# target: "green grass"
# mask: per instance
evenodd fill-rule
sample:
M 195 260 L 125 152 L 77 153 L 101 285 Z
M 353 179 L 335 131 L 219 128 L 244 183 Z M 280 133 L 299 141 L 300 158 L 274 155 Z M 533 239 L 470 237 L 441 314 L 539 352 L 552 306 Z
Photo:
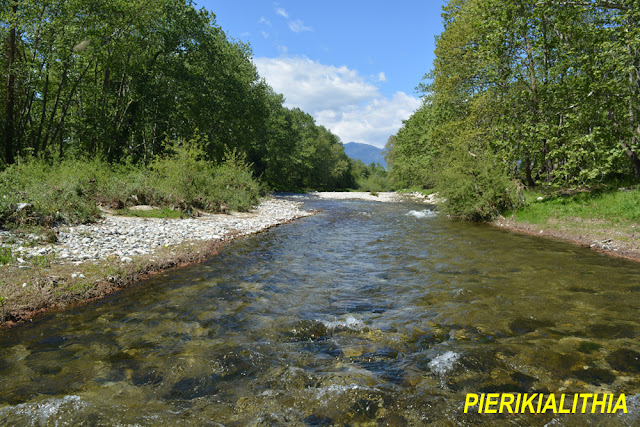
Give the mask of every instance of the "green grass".
M 12 260 L 13 255 L 11 249 L 7 247 L 0 247 L 0 266 L 6 264 L 10 263 Z
M 615 189 L 598 189 L 598 190 L 574 192 L 573 194 L 561 191 L 554 194 L 545 194 L 541 191 L 525 191 L 525 206 L 514 213 L 516 220 L 536 224 L 546 223 L 549 219 L 566 220 L 573 218 L 589 219 L 606 221 L 614 224 L 635 223 L 640 222 L 640 190 L 619 191 Z M 543 196 L 543 200 L 536 200 Z

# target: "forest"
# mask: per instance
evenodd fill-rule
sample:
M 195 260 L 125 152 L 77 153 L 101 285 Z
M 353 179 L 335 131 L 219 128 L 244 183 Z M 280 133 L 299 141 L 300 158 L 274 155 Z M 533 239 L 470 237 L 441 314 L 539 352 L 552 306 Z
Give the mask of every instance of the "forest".
M 190 0 L 109 0 L 0 0 L 0 39 L 2 43 L 0 101 L 2 110 L 0 128 L 3 149 L 0 158 L 0 187 L 5 197 L 0 202 L 0 212 L 11 213 L 19 202 L 31 202 L 36 209 L 57 211 L 63 197 L 54 192 L 110 193 L 114 199 L 130 197 L 153 199 L 149 194 L 134 194 L 143 187 L 172 179 L 164 171 L 197 165 L 195 174 L 215 175 L 217 167 L 236 165 L 238 174 L 249 178 L 269 190 L 316 188 L 331 189 L 353 186 L 352 164 L 345 154 L 340 139 L 302 110 L 283 107 L 283 95 L 276 93 L 259 75 L 253 63 L 250 46 L 229 38 L 217 24 L 213 13 L 195 7 Z M 90 171 L 82 172 L 89 162 L 92 170 L 102 170 L 104 180 L 120 179 L 126 187 L 115 191 Z M 48 192 L 42 187 L 56 180 L 47 202 L 34 200 L 33 191 Z M 35 180 L 26 175 L 45 169 L 54 175 Z M 132 188 L 130 174 L 146 182 Z M 67 182 L 75 175 L 83 175 L 86 182 Z M 214 210 L 225 203 L 213 200 L 207 205 Z M 178 158 L 176 165 L 167 168 L 167 161 Z M 185 197 L 172 201 L 188 204 Z M 87 190 L 89 181 L 98 187 Z M 8 218 L 0 214 L 0 225 Z
M 434 66 L 418 88 L 424 103 L 387 142 L 387 160 L 391 165 L 391 179 L 395 186 L 433 188 L 448 200 L 444 208 L 450 215 L 470 219 L 490 219 L 501 212 L 517 207 L 522 201 L 522 188 L 558 188 L 594 186 L 615 183 L 637 184 L 640 179 L 640 0 L 551 1 L 547 0 L 450 0 L 443 8 L 444 31 L 437 37 Z

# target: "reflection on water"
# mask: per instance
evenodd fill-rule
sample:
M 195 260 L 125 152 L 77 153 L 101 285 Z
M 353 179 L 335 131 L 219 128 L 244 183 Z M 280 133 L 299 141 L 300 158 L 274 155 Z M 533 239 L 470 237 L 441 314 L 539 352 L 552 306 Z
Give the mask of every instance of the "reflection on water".
M 53 315 L 0 334 L 0 425 L 124 424 L 286 425 L 411 425 L 459 423 L 594 425 L 632 425 L 640 421 L 640 351 L 639 344 L 640 272 L 637 264 L 607 257 L 567 244 L 511 234 L 484 226 L 446 221 L 414 203 L 382 204 L 358 201 L 323 201 L 305 197 L 308 206 L 324 212 L 230 244 L 219 256 L 204 264 L 166 273 L 96 304 Z M 466 392 L 500 392 L 627 393 L 628 415 L 553 415 L 463 414 Z

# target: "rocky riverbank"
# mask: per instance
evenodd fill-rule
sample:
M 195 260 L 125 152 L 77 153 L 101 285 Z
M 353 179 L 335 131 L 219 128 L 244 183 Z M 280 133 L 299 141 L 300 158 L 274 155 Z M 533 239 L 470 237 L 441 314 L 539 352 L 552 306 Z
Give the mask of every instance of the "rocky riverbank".
M 80 264 L 84 262 L 102 260 L 112 258 L 119 259 L 123 262 L 131 262 L 133 256 L 151 254 L 158 248 L 181 244 L 187 241 L 225 240 L 229 235 L 243 235 L 255 233 L 271 226 L 310 214 L 299 209 L 299 203 L 278 199 L 266 199 L 252 213 L 214 214 L 204 214 L 198 218 L 176 219 L 144 218 L 107 215 L 99 223 L 55 228 L 58 241 L 54 244 L 40 244 L 44 238 L 33 235 L 18 237 L 9 232 L 2 232 L 3 246 L 10 248 L 13 253 L 17 254 L 16 260 L 18 264 L 28 266 L 27 260 L 35 256 L 53 255 L 57 262 L 73 263 Z
M 197 218 L 173 219 L 127 217 L 107 214 L 98 223 L 54 228 L 53 232 L 58 240 L 54 243 L 46 243 L 47 236 L 27 235 L 20 236 L 6 231 L 0 232 L 0 250 L 4 251 L 6 264 L 0 268 L 0 295 L 4 310 L 0 315 L 0 323 L 12 323 L 29 318 L 35 313 L 103 296 L 148 274 L 172 267 L 202 260 L 216 253 L 222 243 L 233 238 L 261 231 L 314 213 L 301 209 L 301 203 L 282 199 L 269 198 L 262 201 L 252 212 L 214 215 L 205 214 Z

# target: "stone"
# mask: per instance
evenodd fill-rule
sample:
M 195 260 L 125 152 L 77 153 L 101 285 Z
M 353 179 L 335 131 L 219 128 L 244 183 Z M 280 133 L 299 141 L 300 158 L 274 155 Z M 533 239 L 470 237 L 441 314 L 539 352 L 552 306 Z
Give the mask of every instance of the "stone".
M 619 349 L 611 353 L 606 359 L 609 364 L 613 369 L 624 372 L 637 373 L 640 369 L 640 353 L 634 350 L 630 349 L 626 349 L 622 348 L 624 349 Z
M 13 252 L 20 256 L 18 263 L 28 265 L 24 260 L 35 255 L 55 254 L 56 261 L 78 265 L 87 262 L 116 257 L 123 262 L 133 262 L 132 256 L 154 254 L 155 248 L 175 245 L 190 241 L 198 245 L 201 241 L 228 240 L 230 233 L 235 232 L 244 235 L 260 231 L 278 223 L 313 214 L 300 210 L 300 202 L 276 199 L 265 199 L 256 208 L 253 214 L 204 215 L 197 219 L 192 218 L 182 219 L 164 219 L 154 218 L 144 219 L 133 217 L 107 216 L 96 224 L 57 228 L 58 240 L 54 246 L 23 247 L 24 242 L 9 232 L 3 233 L 4 240 L 11 239 L 19 243 L 10 246 Z
M 32 207 L 33 206 L 29 203 L 18 203 L 16 206 L 16 212 L 19 212 L 25 209 Z

